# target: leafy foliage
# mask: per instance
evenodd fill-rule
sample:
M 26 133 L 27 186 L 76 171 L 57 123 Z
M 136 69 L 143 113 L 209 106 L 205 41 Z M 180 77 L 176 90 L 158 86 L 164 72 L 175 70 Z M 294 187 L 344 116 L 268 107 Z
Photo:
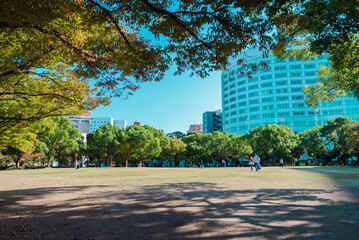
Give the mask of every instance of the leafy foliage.
M 69 151 L 79 151 L 78 144 L 78 139 L 82 136 L 77 128 L 73 127 L 70 120 L 64 117 L 53 117 L 53 119 L 57 125 L 54 131 L 50 133 L 43 133 L 38 135 L 39 142 L 36 148 L 37 152 L 44 153 L 48 162 L 48 167 L 50 167 L 51 160 L 55 159 L 59 161 L 59 166 L 61 167 L 64 161 L 67 157 L 69 155 Z

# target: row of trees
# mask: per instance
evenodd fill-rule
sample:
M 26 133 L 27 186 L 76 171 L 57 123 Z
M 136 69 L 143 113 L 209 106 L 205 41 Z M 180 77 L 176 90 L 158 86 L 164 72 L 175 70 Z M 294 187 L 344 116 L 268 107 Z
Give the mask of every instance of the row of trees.
M 82 136 L 76 128 L 72 126 L 70 120 L 64 117 L 53 117 L 57 128 L 44 131 L 38 135 L 30 151 L 25 151 L 10 145 L 2 152 L 6 159 L 14 161 L 18 167 L 21 162 L 30 162 L 39 161 L 50 166 L 51 161 L 57 161 L 60 166 L 70 165 L 76 160 L 81 160 L 84 156 L 88 158 L 89 163 L 99 167 L 103 162 L 110 166 L 118 166 L 120 162 L 127 166 L 129 162 L 142 164 L 147 161 L 154 160 L 168 160 L 173 161 L 175 166 L 179 166 L 181 160 L 197 164 L 216 161 L 220 164 L 224 160 L 231 160 L 243 166 L 243 159 L 246 159 L 255 152 L 259 155 L 265 164 L 274 164 L 281 158 L 292 164 L 306 154 L 314 161 L 321 162 L 328 164 L 335 160 L 341 164 L 346 164 L 349 157 L 359 157 L 359 123 L 346 117 L 341 117 L 328 121 L 325 125 L 306 130 L 298 134 L 293 133 L 291 129 L 283 125 L 264 125 L 252 130 L 247 134 L 243 135 L 230 134 L 218 132 L 204 134 L 198 133 L 187 135 L 176 132 L 165 135 L 162 131 L 146 125 L 142 126 L 132 125 L 123 129 L 107 124 L 88 134 L 86 143 L 84 143 Z

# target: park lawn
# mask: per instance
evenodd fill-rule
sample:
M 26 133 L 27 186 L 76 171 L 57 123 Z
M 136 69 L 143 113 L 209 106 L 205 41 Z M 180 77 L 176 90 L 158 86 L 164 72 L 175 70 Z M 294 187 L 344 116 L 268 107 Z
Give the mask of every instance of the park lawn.
M 265 167 L 259 172 L 251 172 L 249 167 L 239 168 L 85 168 L 78 170 L 72 168 L 64 169 L 14 170 L 0 172 L 0 239 L 166 239 L 308 239 L 356 239 L 356 231 L 359 227 L 359 168 L 345 167 Z

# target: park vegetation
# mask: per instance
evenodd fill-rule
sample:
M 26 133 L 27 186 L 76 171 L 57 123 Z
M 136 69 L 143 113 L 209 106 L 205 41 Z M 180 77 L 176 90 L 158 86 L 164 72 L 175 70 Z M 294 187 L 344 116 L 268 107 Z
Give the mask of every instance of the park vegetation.
M 276 165 L 281 158 L 285 160 L 286 164 L 296 164 L 306 153 L 309 160 L 314 164 L 348 164 L 348 160 L 359 157 L 359 146 L 358 129 L 359 123 L 347 117 L 340 117 L 328 121 L 324 126 L 320 126 L 297 133 L 293 133 L 291 129 L 283 125 L 267 124 L 251 130 L 248 134 L 240 135 L 217 132 L 204 134 L 200 133 L 186 135 L 176 132 L 165 135 L 162 131 L 147 125 L 143 126 L 131 125 L 123 129 L 107 124 L 88 134 L 86 143 L 78 129 L 72 126 L 70 120 L 64 117 L 52 117 L 57 127 L 38 134 L 36 138 L 31 142 L 32 146 L 26 148 L 10 145 L 2 151 L 1 162 L 3 166 L 11 162 L 15 163 L 15 167 L 24 166 L 50 166 L 55 161 L 59 167 L 73 166 L 75 161 L 86 161 L 88 166 L 169 166 L 173 167 L 200 166 L 222 166 L 223 160 L 230 166 L 244 166 L 250 156 L 256 153 L 261 157 L 263 165 Z M 25 143 L 28 147 L 29 140 Z M 158 164 L 153 164 L 155 159 Z

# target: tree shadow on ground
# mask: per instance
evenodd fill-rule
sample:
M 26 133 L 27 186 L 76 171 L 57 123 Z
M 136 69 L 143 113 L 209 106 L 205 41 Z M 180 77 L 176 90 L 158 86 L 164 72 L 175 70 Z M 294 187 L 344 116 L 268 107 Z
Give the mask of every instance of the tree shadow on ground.
M 0 192 L 1 211 L 0 239 L 158 239 L 293 239 L 356 239 L 358 226 L 358 204 L 357 199 L 340 198 L 345 190 L 300 189 L 223 190 L 219 184 L 194 182 L 195 183 L 176 183 L 142 187 L 131 190 L 124 190 L 108 189 L 103 186 L 59 187 L 4 191 Z
M 359 168 L 355 167 L 344 167 L 340 166 L 336 167 L 334 166 L 330 166 L 332 167 L 314 167 L 298 168 L 294 168 L 295 170 L 308 172 L 312 172 L 322 174 L 324 175 L 335 183 L 341 188 L 346 190 L 346 191 L 359 197 Z

